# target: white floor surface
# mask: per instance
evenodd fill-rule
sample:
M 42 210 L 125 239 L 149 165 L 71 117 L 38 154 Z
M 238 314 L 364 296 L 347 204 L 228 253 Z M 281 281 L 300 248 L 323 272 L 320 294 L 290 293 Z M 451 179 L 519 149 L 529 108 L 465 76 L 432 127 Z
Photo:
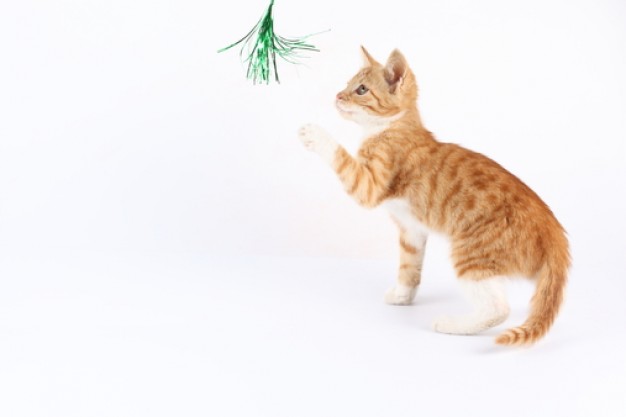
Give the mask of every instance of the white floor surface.
M 549 335 L 533 348 L 498 348 L 492 340 L 505 327 L 523 322 L 532 288 L 529 283 L 510 284 L 512 316 L 505 324 L 480 336 L 451 336 L 434 333 L 429 325 L 437 315 L 464 311 L 466 307 L 452 277 L 425 276 L 414 306 L 394 307 L 383 304 L 383 292 L 393 281 L 396 265 L 390 261 L 279 258 L 213 259 L 204 254 L 110 254 L 77 251 L 45 255 L 2 255 L 0 274 L 0 416 L 118 417 L 161 416 L 502 416 L 626 416 L 626 322 L 623 294 L 605 293 L 583 277 L 588 271 L 573 271 L 566 306 Z

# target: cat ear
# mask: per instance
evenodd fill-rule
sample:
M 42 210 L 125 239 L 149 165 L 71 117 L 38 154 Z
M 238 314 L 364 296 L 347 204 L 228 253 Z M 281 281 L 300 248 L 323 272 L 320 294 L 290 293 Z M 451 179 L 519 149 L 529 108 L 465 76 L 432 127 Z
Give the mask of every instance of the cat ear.
M 400 85 L 401 86 L 408 70 L 408 63 L 400 51 L 394 48 L 388 59 L 384 69 L 384 76 L 390 88 L 390 93 L 394 93 Z
M 369 54 L 369 52 L 362 46 L 359 48 L 361 49 L 361 53 L 365 67 L 372 66 L 373 66 L 379 63 Z

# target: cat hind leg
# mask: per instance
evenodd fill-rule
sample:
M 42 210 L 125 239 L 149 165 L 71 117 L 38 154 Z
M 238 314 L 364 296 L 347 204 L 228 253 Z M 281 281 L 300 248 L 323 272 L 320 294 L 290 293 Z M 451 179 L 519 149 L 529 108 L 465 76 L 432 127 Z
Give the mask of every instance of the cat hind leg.
M 510 311 L 504 288 L 504 279 L 501 277 L 493 277 L 477 280 L 463 278 L 459 278 L 459 282 L 463 293 L 470 303 L 472 307 L 473 311 L 467 314 L 458 316 L 444 316 L 435 320 L 433 324 L 434 330 L 438 332 L 452 334 L 475 334 L 496 326 L 504 322 L 508 317 Z

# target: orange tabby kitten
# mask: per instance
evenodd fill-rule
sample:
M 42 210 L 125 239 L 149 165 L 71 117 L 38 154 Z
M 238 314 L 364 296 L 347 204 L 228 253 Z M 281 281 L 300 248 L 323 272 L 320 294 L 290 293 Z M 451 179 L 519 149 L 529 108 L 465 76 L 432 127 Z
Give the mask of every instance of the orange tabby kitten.
M 416 104 L 417 88 L 415 77 L 402 54 L 395 49 L 383 67 L 362 47 L 365 65 L 348 83 L 347 88 L 337 94 L 336 106 L 342 116 L 363 126 L 368 134 L 354 158 L 322 129 L 313 125 L 306 125 L 299 130 L 300 139 L 307 148 L 316 152 L 334 169 L 349 194 L 365 207 L 385 205 L 399 228 L 401 256 L 397 284 L 385 294 L 385 302 L 397 305 L 406 305 L 412 302 L 420 283 L 423 256 L 428 231 L 444 232 L 451 240 L 453 263 L 463 290 L 473 307 L 473 312 L 463 316 L 438 318 L 433 324 L 436 331 L 453 334 L 472 334 L 486 330 L 505 321 L 510 311 L 503 289 L 503 278 L 521 276 L 536 280 L 537 289 L 533 298 L 530 316 L 522 326 L 508 330 L 497 337 L 496 342 L 505 345 L 533 343 L 546 334 L 555 319 L 562 300 L 570 259 L 565 232 L 546 204 L 524 183 L 489 158 L 456 145 L 438 142 L 422 125 Z

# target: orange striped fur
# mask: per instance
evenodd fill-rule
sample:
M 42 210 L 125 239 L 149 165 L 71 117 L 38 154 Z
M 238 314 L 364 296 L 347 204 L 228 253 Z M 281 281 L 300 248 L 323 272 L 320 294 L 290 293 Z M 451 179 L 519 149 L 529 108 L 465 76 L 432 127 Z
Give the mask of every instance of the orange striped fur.
M 521 276 L 536 280 L 537 288 L 531 304 L 530 316 L 522 326 L 508 330 L 497 337 L 496 342 L 505 345 L 533 343 L 544 335 L 553 323 L 562 301 L 570 259 L 565 232 L 547 205 L 523 182 L 491 159 L 454 144 L 438 142 L 430 132 L 423 127 L 416 104 L 417 87 L 414 75 L 401 53 L 395 50 L 385 65 L 380 64 L 363 48 L 365 65 L 349 82 L 346 88 L 337 95 L 337 107 L 342 115 L 366 126 L 371 133 L 364 141 L 355 157 L 329 139 L 324 142 L 331 155 L 329 161 L 349 195 L 364 207 L 375 207 L 388 200 L 401 199 L 408 202 L 412 216 L 429 229 L 445 234 L 451 239 L 453 263 L 459 279 L 476 281 L 501 276 L 512 277 Z M 419 250 L 403 238 L 401 226 L 399 283 L 416 288 L 421 278 L 423 247 Z M 322 139 L 305 142 L 310 148 L 321 147 Z

